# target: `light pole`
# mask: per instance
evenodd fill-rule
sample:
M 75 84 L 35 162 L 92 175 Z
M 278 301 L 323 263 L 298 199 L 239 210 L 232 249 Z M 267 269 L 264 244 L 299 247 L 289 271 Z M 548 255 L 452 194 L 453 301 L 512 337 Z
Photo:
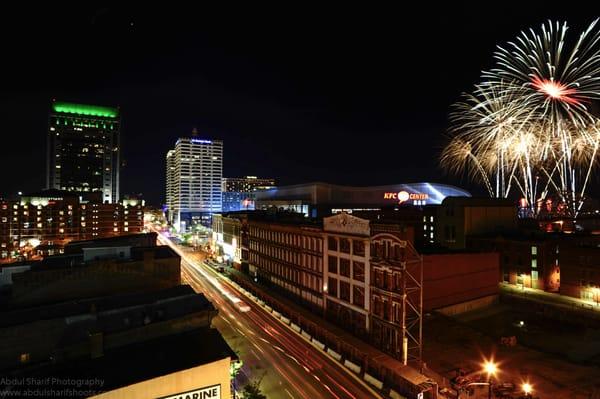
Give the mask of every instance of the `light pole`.
M 484 370 L 486 373 L 488 377 L 488 399 L 492 399 L 492 377 L 496 374 L 497 370 L 497 365 L 492 361 L 486 361 L 484 364 Z

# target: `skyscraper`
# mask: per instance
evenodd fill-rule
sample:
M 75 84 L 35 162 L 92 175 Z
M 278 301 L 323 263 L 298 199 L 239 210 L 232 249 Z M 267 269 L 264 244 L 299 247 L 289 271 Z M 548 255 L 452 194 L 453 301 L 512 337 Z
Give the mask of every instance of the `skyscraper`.
M 120 128 L 119 109 L 111 107 L 79 104 L 55 101 L 52 104 L 49 120 L 47 146 L 47 180 L 46 185 L 48 189 L 56 189 L 74 192 L 100 192 L 102 202 L 116 203 L 119 199 L 120 139 Z
M 256 191 L 271 189 L 275 187 L 275 179 L 269 178 L 259 178 L 255 176 L 247 176 L 243 178 L 223 178 L 222 188 L 223 194 L 223 201 L 222 208 L 223 212 L 237 211 L 242 210 L 254 210 L 255 194 Z
M 222 196 L 221 191 L 223 159 L 223 142 L 219 140 L 213 140 L 201 139 L 196 136 L 194 131 L 194 136 L 190 138 L 178 138 L 174 149 L 169 151 L 166 158 L 167 168 L 166 201 L 168 209 L 168 221 L 179 231 L 185 231 L 194 224 L 200 224 L 210 226 L 212 214 L 221 212 L 222 206 Z

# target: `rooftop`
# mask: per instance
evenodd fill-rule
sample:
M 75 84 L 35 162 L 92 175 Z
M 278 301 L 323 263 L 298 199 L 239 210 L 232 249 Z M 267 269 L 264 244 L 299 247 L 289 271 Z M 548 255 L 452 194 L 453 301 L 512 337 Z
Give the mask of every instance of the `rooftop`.
M 173 298 L 192 295 L 197 295 L 196 303 L 202 307 L 208 307 L 213 305 L 201 294 L 195 294 L 195 291 L 188 285 L 181 285 L 158 291 L 145 293 L 124 294 L 67 301 L 55 304 L 15 310 L 3 312 L 0 321 L 0 328 L 28 323 L 36 321 L 45 320 L 84 314 L 88 314 L 93 305 L 96 312 L 100 312 L 109 310 L 136 306 L 138 305 L 155 303 Z
M 103 106 L 83 104 L 72 103 L 60 101 L 55 101 L 52 105 L 53 111 L 57 113 L 73 114 L 75 115 L 90 116 L 108 118 L 117 118 L 119 114 L 118 108 Z
M 94 259 L 84 263 L 84 257 L 83 253 L 72 253 L 60 255 L 50 256 L 38 262 L 30 263 L 32 266 L 30 272 L 43 272 L 52 269 L 63 269 L 75 267 L 83 267 L 94 262 Z M 101 259 L 104 261 L 111 261 L 125 262 L 140 261 L 144 259 L 145 253 L 152 252 L 154 259 L 180 258 L 179 255 L 168 246 L 153 246 L 151 247 L 130 247 L 130 257 L 124 258 L 119 258 L 115 256 L 111 256 Z M 93 246 L 93 248 L 101 249 L 102 247 Z M 114 246 L 108 246 L 108 248 L 114 248 Z
M 65 246 L 65 253 L 80 253 L 82 248 L 121 246 L 130 246 L 134 247 L 139 246 L 147 246 L 151 243 L 156 243 L 157 233 L 153 232 L 147 233 L 128 234 L 113 237 L 95 238 L 97 239 L 73 241 L 69 243 Z
M 74 390 L 75 393 L 89 390 L 102 391 L 108 391 L 169 374 L 228 358 L 237 359 L 236 355 L 224 340 L 217 330 L 210 328 L 203 328 L 166 336 L 141 343 L 130 345 L 105 352 L 103 356 L 95 359 L 88 358 L 57 365 L 49 365 L 32 370 L 23 370 L 9 376 L 13 378 L 36 378 L 39 382 L 49 377 L 54 378 L 74 380 L 81 380 L 83 385 Z M 40 390 L 55 388 L 50 381 L 48 386 L 35 384 L 35 388 Z M 96 384 L 98 380 L 105 382 L 101 387 Z

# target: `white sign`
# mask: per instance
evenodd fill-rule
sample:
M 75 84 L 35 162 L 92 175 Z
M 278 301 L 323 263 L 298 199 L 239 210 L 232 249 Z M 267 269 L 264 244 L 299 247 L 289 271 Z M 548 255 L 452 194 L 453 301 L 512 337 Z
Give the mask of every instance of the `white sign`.
M 369 221 L 367 220 L 352 216 L 346 213 L 341 213 L 333 216 L 324 218 L 324 230 L 327 231 L 351 234 L 362 235 L 366 236 L 370 235 Z
M 173 395 L 166 396 L 159 399 L 221 399 L 221 394 L 220 385 L 221 384 L 202 388 Z

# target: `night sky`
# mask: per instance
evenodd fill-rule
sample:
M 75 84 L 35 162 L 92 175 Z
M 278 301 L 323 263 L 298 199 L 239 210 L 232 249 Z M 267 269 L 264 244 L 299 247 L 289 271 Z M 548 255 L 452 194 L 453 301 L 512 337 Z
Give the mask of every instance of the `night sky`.
M 164 201 L 165 155 L 179 136 L 189 135 L 195 126 L 203 137 L 223 139 L 225 143 L 224 172 L 225 177 L 255 175 L 276 178 L 279 184 L 321 181 L 344 184 L 369 185 L 422 181 L 446 182 L 473 189 L 467 180 L 445 175 L 438 167 L 437 158 L 443 144 L 450 104 L 479 80 L 480 71 L 491 66 L 494 47 L 514 38 L 522 28 L 537 27 L 548 18 L 567 20 L 574 32 L 584 29 L 594 16 L 585 7 L 579 16 L 562 9 L 547 11 L 539 5 L 524 6 L 483 2 L 485 9 L 473 5 L 441 6 L 426 1 L 418 8 L 331 8 L 296 2 L 296 8 L 242 7 L 232 4 L 227 9 L 185 8 L 174 10 L 80 6 L 68 9 L 5 10 L 1 18 L 2 48 L 0 107 L 3 152 L 0 157 L 0 196 L 41 189 L 45 183 L 45 151 L 48 112 L 52 99 L 121 107 L 123 157 L 126 163 L 121 176 L 122 194 L 141 192 L 152 205 Z

